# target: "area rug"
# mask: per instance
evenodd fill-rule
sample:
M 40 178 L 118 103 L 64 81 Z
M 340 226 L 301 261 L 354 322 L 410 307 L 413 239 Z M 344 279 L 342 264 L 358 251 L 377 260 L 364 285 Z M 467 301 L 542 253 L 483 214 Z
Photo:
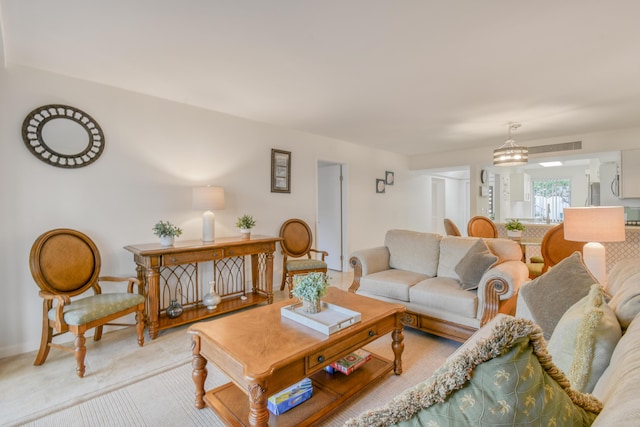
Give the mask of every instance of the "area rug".
M 50 411 L 45 415 L 36 413 L 31 417 L 27 416 L 12 425 L 40 426 L 63 426 L 67 427 L 92 425 L 109 426 L 156 426 L 160 425 L 183 426 L 220 426 L 224 425 L 210 408 L 198 410 L 194 406 L 194 387 L 191 377 L 191 367 L 189 362 L 184 360 L 178 366 L 104 392 L 90 396 L 85 400 L 54 412 Z M 405 349 L 403 355 L 403 374 L 399 376 L 389 374 L 343 406 L 324 421 L 322 425 L 337 426 L 366 410 L 381 405 L 402 391 L 429 377 L 435 370 L 460 344 L 452 341 L 405 328 Z M 389 359 L 393 358 L 391 347 L 391 338 L 388 334 L 365 348 Z M 209 389 L 228 382 L 227 378 L 210 363 L 205 389 Z

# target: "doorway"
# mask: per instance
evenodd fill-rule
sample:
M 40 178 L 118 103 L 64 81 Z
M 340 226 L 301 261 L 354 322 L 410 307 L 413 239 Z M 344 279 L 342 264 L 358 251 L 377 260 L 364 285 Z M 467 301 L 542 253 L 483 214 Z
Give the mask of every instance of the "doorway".
M 347 205 L 345 201 L 345 184 L 344 173 L 345 165 L 338 163 L 318 161 L 317 166 L 318 185 L 317 192 L 317 226 L 316 249 L 327 251 L 329 255 L 326 259 L 328 269 L 336 271 L 346 271 L 344 254 L 346 253 L 345 209 Z

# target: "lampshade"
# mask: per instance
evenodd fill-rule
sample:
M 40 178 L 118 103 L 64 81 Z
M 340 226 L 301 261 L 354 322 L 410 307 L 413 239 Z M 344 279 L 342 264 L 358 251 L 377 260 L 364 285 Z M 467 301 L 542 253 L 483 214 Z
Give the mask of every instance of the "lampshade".
M 497 166 L 513 166 L 527 164 L 528 162 L 528 148 L 517 145 L 511 136 L 511 131 L 520 127 L 521 125 L 517 123 L 509 123 L 508 138 L 502 146 L 493 151 L 493 164 Z
M 206 211 L 203 214 L 203 219 L 202 238 L 203 242 L 213 242 L 215 239 L 215 214 L 211 211 L 216 210 L 224 209 L 225 206 L 224 191 L 223 187 L 215 186 L 207 186 L 203 187 L 193 187 L 193 195 L 192 206 L 194 210 Z
M 206 211 L 207 210 L 217 210 L 224 209 L 225 205 L 224 188 L 219 186 L 205 186 L 201 187 L 193 187 L 193 209 Z
M 584 263 L 601 285 L 606 286 L 606 256 L 605 249 L 601 242 L 619 242 L 625 240 L 624 208 L 620 206 L 603 206 L 599 207 L 580 207 L 564 209 L 564 238 L 570 241 L 587 242 L 583 248 L 583 257 Z
M 566 240 L 582 242 L 619 242 L 625 240 L 624 209 L 622 206 L 595 206 L 591 207 L 573 207 L 564 209 L 564 235 Z

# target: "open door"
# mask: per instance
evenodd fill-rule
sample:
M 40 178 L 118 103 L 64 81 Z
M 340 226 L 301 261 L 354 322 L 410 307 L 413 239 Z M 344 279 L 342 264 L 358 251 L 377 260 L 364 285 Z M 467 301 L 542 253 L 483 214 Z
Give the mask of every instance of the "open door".
M 318 208 L 317 241 L 315 247 L 321 250 L 327 251 L 329 255 L 325 260 L 330 270 L 339 271 L 343 271 L 343 262 L 344 258 L 343 249 L 344 245 L 343 208 L 343 179 L 342 172 L 343 166 L 340 164 L 318 161 Z

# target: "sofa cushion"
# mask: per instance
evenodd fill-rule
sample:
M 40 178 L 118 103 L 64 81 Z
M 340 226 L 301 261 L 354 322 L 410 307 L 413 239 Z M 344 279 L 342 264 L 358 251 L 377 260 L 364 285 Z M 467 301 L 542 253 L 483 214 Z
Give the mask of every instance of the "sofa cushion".
M 412 286 L 428 278 L 430 276 L 410 271 L 393 269 L 391 270 L 386 270 L 371 274 L 361 278 L 358 290 L 371 294 L 384 297 L 391 298 L 406 302 L 410 301 L 409 291 Z
M 488 239 L 483 239 L 488 247 L 490 252 L 498 257 L 498 264 L 508 261 L 518 261 L 522 260 L 522 249 L 519 243 L 511 239 L 499 238 L 486 238 Z
M 436 276 L 452 278 L 458 280 L 460 279 L 455 269 L 458 264 L 476 242 L 480 238 L 470 237 L 445 236 L 440 243 L 440 247 L 439 258 Z
M 470 290 L 478 288 L 480 280 L 487 270 L 498 261 L 498 257 L 490 253 L 483 239 L 478 239 L 471 247 L 456 266 L 455 270 L 460 279 L 463 290 Z
M 405 230 L 388 230 L 385 236 L 385 246 L 387 246 L 390 255 L 389 264 L 391 268 L 421 273 L 433 277 L 437 274 L 441 235 L 433 233 L 427 233 Z
M 571 307 L 562 317 L 558 323 L 549 341 L 548 349 L 553 358 L 554 363 L 566 374 L 574 389 L 587 393 L 591 393 L 601 375 L 608 366 L 612 354 L 622 334 L 621 329 L 614 312 L 604 301 L 604 290 L 600 285 L 594 284 L 591 288 L 589 294 Z
M 608 276 L 608 285 L 607 289 L 613 296 L 608 304 L 615 312 L 622 329 L 625 330 L 634 318 L 640 311 L 640 268 L 638 268 L 640 261 L 637 257 L 620 261 L 612 268 Z
M 412 304 L 418 304 L 428 309 L 435 309 L 447 311 L 471 318 L 475 318 L 477 313 L 478 298 L 475 292 L 463 290 L 461 284 L 455 279 L 443 277 L 436 277 L 421 281 L 409 289 L 409 299 Z
M 583 426 L 591 424 L 602 408 L 602 403 L 593 397 L 570 389 L 567 379 L 550 360 L 540 328 L 529 320 L 506 317 L 496 326 L 488 339 L 479 341 L 475 346 L 450 359 L 427 380 L 407 390 L 382 407 L 363 413 L 358 417 L 347 421 L 346 426 L 385 426 L 393 424 L 405 425 L 440 426 L 491 426 L 534 425 L 538 426 L 563 425 Z
M 600 378 L 592 394 L 604 403 L 604 408 L 594 424 L 600 427 L 616 427 L 637 426 L 640 419 L 640 378 L 640 359 L 639 355 L 640 343 L 640 317 L 636 317 L 618 343 L 611 358 L 610 364 Z
M 592 284 L 597 283 L 597 279 L 593 277 L 582 261 L 582 256 L 578 251 L 574 253 L 534 280 L 521 287 L 518 305 L 524 303 L 534 322 L 540 326 L 546 339 L 550 338 L 559 320 L 572 305 L 587 295 Z M 518 306 L 517 315 L 522 310 Z

